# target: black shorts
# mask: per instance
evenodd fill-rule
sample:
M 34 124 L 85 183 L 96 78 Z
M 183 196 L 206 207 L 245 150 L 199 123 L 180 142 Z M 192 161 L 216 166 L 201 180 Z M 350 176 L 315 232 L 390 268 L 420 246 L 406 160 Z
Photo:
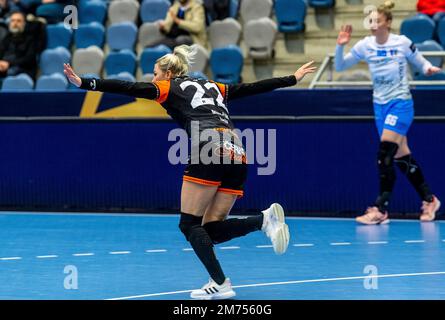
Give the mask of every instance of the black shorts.
M 201 157 L 197 157 L 196 160 L 191 157 L 184 171 L 183 180 L 209 186 L 218 186 L 217 191 L 235 195 L 239 198 L 243 196 L 244 190 L 244 186 L 247 176 L 247 161 L 245 151 L 241 143 L 238 139 L 233 140 L 222 139 L 218 142 L 207 145 L 208 157 L 205 162 Z M 202 143 L 199 148 L 200 154 L 204 145 Z

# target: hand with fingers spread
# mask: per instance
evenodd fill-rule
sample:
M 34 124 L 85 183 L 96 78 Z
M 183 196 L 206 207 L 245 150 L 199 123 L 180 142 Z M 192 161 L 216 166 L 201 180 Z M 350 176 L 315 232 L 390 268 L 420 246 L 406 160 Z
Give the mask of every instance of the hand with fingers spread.
M 351 38 L 352 30 L 352 26 L 350 25 L 344 25 L 342 26 L 337 39 L 337 44 L 342 46 L 348 44 Z
M 302 80 L 306 74 L 314 73 L 315 72 L 317 68 L 312 66 L 314 62 L 315 61 L 310 61 L 310 62 L 305 64 L 296 71 L 295 74 L 294 74 L 297 80 L 298 81 Z
M 71 64 L 64 64 L 64 73 L 70 82 L 76 86 L 76 87 L 80 87 L 82 83 L 81 78 L 75 73 L 70 65 Z

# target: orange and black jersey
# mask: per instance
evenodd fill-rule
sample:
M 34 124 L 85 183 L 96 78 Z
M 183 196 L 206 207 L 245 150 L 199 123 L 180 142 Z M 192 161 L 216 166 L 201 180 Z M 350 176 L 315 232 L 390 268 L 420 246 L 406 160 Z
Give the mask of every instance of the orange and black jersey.
M 132 82 L 117 80 L 90 79 L 82 78 L 82 89 L 128 95 L 133 97 L 144 98 L 157 101 L 164 107 L 169 115 L 183 128 L 190 134 L 192 121 L 198 121 L 200 131 L 211 128 L 224 128 L 233 129 L 233 124 L 230 118 L 227 106 L 228 102 L 234 99 L 270 91 L 279 88 L 292 86 L 297 83 L 295 76 L 288 76 L 286 77 L 274 78 L 247 84 L 243 84 L 227 85 L 211 81 L 194 79 L 187 77 L 179 77 L 168 80 L 157 81 L 152 83 L 138 82 Z

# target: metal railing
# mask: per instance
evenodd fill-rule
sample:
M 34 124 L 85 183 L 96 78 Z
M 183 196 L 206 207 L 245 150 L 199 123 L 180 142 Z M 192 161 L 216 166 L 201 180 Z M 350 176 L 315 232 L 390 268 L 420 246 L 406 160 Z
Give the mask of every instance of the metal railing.
M 324 59 L 318 71 L 309 85 L 309 89 L 313 89 L 316 87 L 363 87 L 367 86 L 372 87 L 372 81 L 333 81 L 334 65 L 334 60 L 335 56 L 332 52 Z M 422 86 L 426 85 L 431 86 L 445 86 L 445 80 L 410 80 L 408 84 L 415 86 Z M 431 57 L 445 57 L 445 51 L 424 51 L 420 53 L 424 56 Z M 327 76 L 328 80 L 326 81 L 322 81 L 320 80 L 326 71 L 328 72 Z

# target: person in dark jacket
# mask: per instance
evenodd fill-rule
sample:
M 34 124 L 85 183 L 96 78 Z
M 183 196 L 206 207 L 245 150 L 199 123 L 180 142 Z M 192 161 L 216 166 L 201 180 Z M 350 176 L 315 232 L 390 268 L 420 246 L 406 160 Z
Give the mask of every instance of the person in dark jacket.
M 16 75 L 22 73 L 28 74 L 31 78 L 35 79 L 37 70 L 39 49 L 38 47 L 35 33 L 30 31 L 31 23 L 28 27 L 24 14 L 20 12 L 15 12 L 11 14 L 8 29 L 9 27 L 8 33 L 0 43 L 0 78 Z

